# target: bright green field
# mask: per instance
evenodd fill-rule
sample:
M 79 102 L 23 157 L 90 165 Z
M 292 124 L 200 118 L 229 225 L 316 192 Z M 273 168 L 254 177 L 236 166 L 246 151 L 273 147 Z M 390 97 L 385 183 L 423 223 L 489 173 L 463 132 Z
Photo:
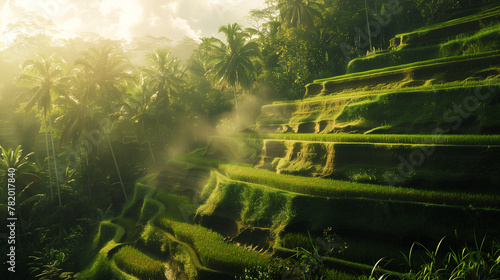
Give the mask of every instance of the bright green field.
M 265 170 L 258 169 L 248 166 L 229 164 L 224 164 L 219 167 L 230 179 L 264 185 L 292 192 L 319 196 L 342 197 L 354 197 L 417 202 L 454 205 L 481 207 L 498 207 L 500 204 L 500 197 L 492 195 L 460 193 L 454 192 L 430 191 L 388 186 L 322 179 L 279 174 Z
M 262 133 L 258 134 L 248 133 L 242 133 L 238 135 L 242 138 L 255 139 L 270 139 L 293 140 L 307 141 L 330 142 L 345 142 L 368 143 L 415 144 L 413 145 L 424 144 L 457 145 L 484 145 L 488 146 L 493 145 L 500 145 L 500 135 L 429 135 L 415 134 L 411 135 L 389 134 L 352 134 L 344 133 L 322 134 L 300 133 Z

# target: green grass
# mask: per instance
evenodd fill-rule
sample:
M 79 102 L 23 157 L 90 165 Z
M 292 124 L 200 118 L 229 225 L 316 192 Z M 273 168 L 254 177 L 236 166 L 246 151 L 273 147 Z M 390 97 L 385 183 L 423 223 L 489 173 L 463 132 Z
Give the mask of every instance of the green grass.
M 93 245 L 95 248 L 99 248 L 111 242 L 114 244 L 116 244 L 120 242 L 125 234 L 125 230 L 120 226 L 109 221 L 103 221 L 99 223 L 99 227 L 98 232 L 94 238 Z
M 165 212 L 166 208 L 163 204 L 154 199 L 148 198 L 144 198 L 143 206 L 141 209 L 140 214 L 139 223 L 145 223 L 150 220 L 153 219 L 154 216 L 159 214 Z
M 137 249 L 129 245 L 120 248 L 118 252 L 114 254 L 113 258 L 119 268 L 140 278 L 141 279 L 165 279 L 164 274 L 164 264 L 147 256 Z
M 188 244 L 182 243 L 169 233 L 163 229 L 154 225 L 152 223 L 148 223 L 145 228 L 141 237 L 141 239 L 148 250 L 161 254 L 165 256 L 170 256 L 175 261 L 177 266 L 182 270 L 184 274 L 188 276 L 188 279 L 198 279 L 197 276 L 199 271 L 204 269 L 199 261 L 198 256 Z M 168 229 L 172 231 L 172 228 Z
M 496 25 L 491 27 L 482 29 L 471 36 L 460 36 L 441 44 L 430 46 L 411 48 L 405 48 L 398 50 L 373 56 L 354 59 L 350 61 L 347 70 L 347 74 L 400 65 L 405 65 L 419 61 L 429 61 L 449 57 L 458 57 L 494 51 L 500 48 L 500 25 Z
M 495 15 L 498 15 L 499 13 L 498 7 L 495 7 L 488 10 L 475 14 L 468 16 L 458 18 L 451 20 L 430 25 L 422 27 L 411 32 L 404 33 L 398 34 L 394 37 L 398 37 L 403 35 L 407 35 L 413 33 L 425 33 L 432 30 L 440 29 L 444 27 L 452 26 L 463 23 L 470 22 L 478 20 Z
M 478 129 L 486 131 L 493 131 L 496 127 L 500 126 L 498 104 L 498 83 L 490 86 L 485 82 L 484 84 L 466 85 L 448 88 L 440 88 L 423 90 L 419 89 L 414 89 L 406 91 L 391 91 L 353 99 L 341 106 L 335 107 L 337 98 L 321 101 L 310 101 L 297 104 L 280 104 L 265 106 L 257 122 L 258 125 L 279 127 L 287 124 L 290 128 L 298 126 L 299 132 L 301 131 L 301 124 L 313 125 L 322 121 L 329 124 L 321 128 L 321 133 L 342 132 L 369 133 L 374 134 L 432 134 L 438 128 L 445 134 L 476 134 Z M 468 119 L 460 118 L 460 123 L 457 124 L 457 117 L 453 107 L 458 104 L 464 107 L 463 103 L 472 98 L 476 98 L 477 106 L 468 113 Z M 480 122 L 473 126 L 462 125 L 465 120 Z M 475 96 L 479 96 L 483 100 L 478 100 Z
M 154 195 L 155 189 L 151 186 L 141 183 L 137 183 L 135 184 L 133 197 L 125 204 L 120 215 L 134 219 L 139 220 L 141 215 L 141 211 L 143 207 L 144 202 L 144 198 L 150 198 Z
M 160 190 L 159 190 L 155 197 L 155 201 L 156 200 L 160 202 L 166 207 L 165 214 L 169 219 L 180 222 L 186 220 L 181 210 L 183 206 L 184 207 L 195 209 L 188 197 L 173 194 Z
M 493 51 L 491 51 L 480 53 L 476 53 L 468 55 L 447 57 L 439 58 L 423 61 L 414 62 L 406 64 L 386 67 L 359 72 L 342 75 L 323 79 L 314 80 L 313 83 L 318 83 L 348 79 L 356 77 L 366 76 L 374 74 L 387 73 L 403 70 L 407 71 L 418 67 L 426 67 L 434 65 L 445 65 L 448 63 L 460 62 L 464 61 L 464 62 L 475 59 L 490 57 L 497 57 L 500 53 L 497 49 Z
M 264 185 L 274 188 L 302 194 L 332 197 L 354 197 L 376 199 L 419 202 L 425 203 L 444 204 L 466 206 L 471 205 L 477 207 L 498 207 L 500 204 L 500 197 L 491 195 L 450 192 L 420 190 L 409 188 L 395 187 L 371 184 L 367 184 L 333 180 L 313 178 L 279 174 L 265 170 L 258 169 L 248 166 L 224 164 L 219 167 L 230 179 Z
M 169 159 L 168 163 L 172 163 L 186 171 L 194 168 L 209 169 L 212 167 L 216 167 L 220 162 L 224 162 L 219 159 L 210 158 L 204 157 L 208 151 L 205 149 L 198 149 L 191 152 L 184 154 L 172 159 Z
M 476 240 L 475 247 L 470 248 L 466 247 L 458 251 L 450 250 L 442 257 L 440 250 L 446 250 L 441 248 L 444 237 L 437 245 L 435 250 L 429 249 L 419 243 L 414 243 L 410 249 L 408 256 L 405 256 L 410 271 L 411 279 L 421 280 L 428 279 L 500 279 L 500 242 L 493 240 L 489 249 L 485 247 L 485 239 L 480 243 Z M 425 258 L 415 260 L 414 251 L 419 249 L 425 253 Z
M 136 239 L 138 234 L 136 220 L 122 216 L 119 217 L 111 220 L 112 223 L 117 225 L 123 228 L 125 232 L 124 236 L 123 237 L 120 241 L 121 242 L 130 242 Z
M 199 225 L 182 223 L 169 220 L 165 218 L 157 221 L 161 228 L 174 234 L 177 239 L 189 244 L 194 247 L 204 265 L 210 268 L 217 270 L 239 273 L 243 272 L 245 267 L 264 265 L 271 260 L 270 256 L 257 253 L 257 252 L 245 249 L 234 244 L 227 243 L 221 235 Z
M 148 223 L 144 229 L 141 235 L 141 239 L 146 247 L 150 250 L 163 254 L 168 255 L 169 253 L 169 245 L 171 242 L 167 235 L 165 231 L 155 226 L 150 223 Z
M 303 233 L 299 233 L 293 232 L 295 233 L 286 233 L 281 239 L 281 246 L 288 249 L 292 249 L 303 248 L 309 251 L 313 250 L 312 244 L 311 243 L 310 238 L 307 234 Z
M 92 264 L 86 269 L 80 272 L 79 275 L 78 279 L 113 279 L 114 274 L 113 274 L 111 266 L 109 261 L 107 257 L 101 254 L 99 254 L 94 260 Z
M 500 135 L 441 135 L 403 134 L 355 134 L 343 133 L 323 134 L 301 133 L 241 133 L 237 135 L 243 138 L 254 139 L 258 138 L 263 139 L 272 139 L 289 140 L 306 141 L 329 142 L 372 143 L 414 144 L 429 144 L 452 145 L 464 145 L 468 146 L 473 145 L 500 145 Z
M 279 101 L 275 101 L 271 104 L 262 106 L 265 108 L 277 105 L 299 105 L 303 103 L 321 101 L 331 102 L 337 99 L 342 98 L 342 99 L 347 98 L 360 97 L 373 95 L 374 96 L 382 94 L 414 92 L 435 92 L 443 90 L 448 90 L 468 88 L 473 88 L 487 86 L 498 86 L 499 84 L 498 80 L 492 79 L 488 79 L 490 80 L 468 81 L 465 85 L 463 81 L 455 81 L 444 83 L 420 86 L 418 87 L 412 87 L 380 89 L 367 90 L 361 89 L 355 91 L 349 90 L 341 92 L 335 95 L 318 95 L 301 99 Z
M 197 209 L 197 215 L 202 216 L 208 216 L 213 215 L 215 210 L 225 212 L 224 208 L 230 212 L 227 215 L 233 219 L 235 217 L 243 223 L 258 227 L 271 229 L 275 237 L 279 237 L 279 233 L 288 222 L 290 218 L 293 214 L 291 209 L 293 200 L 298 194 L 288 192 L 262 185 L 232 180 L 216 171 L 213 171 L 210 179 L 204 189 L 202 195 L 204 204 Z

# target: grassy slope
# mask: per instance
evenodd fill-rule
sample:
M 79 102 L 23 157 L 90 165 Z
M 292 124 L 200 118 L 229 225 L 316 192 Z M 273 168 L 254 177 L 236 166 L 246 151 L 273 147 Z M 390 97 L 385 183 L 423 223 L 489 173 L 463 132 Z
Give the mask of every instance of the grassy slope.
M 500 197 L 492 195 L 478 194 L 471 194 L 455 192 L 430 191 L 381 185 L 357 183 L 342 181 L 277 174 L 266 170 L 258 169 L 248 166 L 225 164 L 220 166 L 220 169 L 231 179 L 259 184 L 296 193 L 306 194 L 310 195 L 332 197 L 343 197 L 366 198 L 384 200 L 391 200 L 453 205 L 464 206 L 485 207 L 499 207 L 500 203 Z
M 490 79 L 491 80 L 469 81 L 465 83 L 462 81 L 457 81 L 446 83 L 419 86 L 417 87 L 411 87 L 399 88 L 399 87 L 384 89 L 360 90 L 341 92 L 335 95 L 322 95 L 309 97 L 302 99 L 283 101 L 275 101 L 271 104 L 262 106 L 263 108 L 277 105 L 298 104 L 307 102 L 311 102 L 333 100 L 340 98 L 346 98 L 359 97 L 371 95 L 378 95 L 386 93 L 423 92 L 431 91 L 431 92 L 443 90 L 450 90 L 468 87 L 496 86 L 499 84 L 498 80 Z
M 332 227 L 336 230 L 355 232 L 362 234 L 380 236 L 380 235 L 391 236 L 396 239 L 404 237 L 413 240 L 417 238 L 433 238 L 438 240 L 444 235 L 452 234 L 454 229 L 464 238 L 474 238 L 473 228 L 478 234 L 495 227 L 493 222 L 500 216 L 500 211 L 496 209 L 482 209 L 471 207 L 466 207 L 377 199 L 369 199 L 362 197 L 335 197 L 313 196 L 289 191 L 293 188 L 305 184 L 303 178 L 292 176 L 281 176 L 268 172 L 249 172 L 256 175 L 245 178 L 232 179 L 234 174 L 227 173 L 235 166 L 222 165 L 221 169 L 229 178 L 216 172 L 212 173 L 213 182 L 207 185 L 206 190 L 209 196 L 198 210 L 199 216 L 218 216 L 231 217 L 245 224 L 271 227 L 276 243 L 274 249 L 286 255 L 291 255 L 292 251 L 284 250 L 280 244 L 285 232 L 303 232 L 307 230 L 316 232 L 327 227 Z M 336 268 L 362 272 L 366 267 L 333 258 L 331 265 Z M 362 249 L 348 255 L 350 260 L 373 259 L 374 254 L 366 254 Z M 377 245 L 365 241 L 363 249 L 376 251 Z M 307 178 L 316 183 L 323 181 Z M 267 185 L 257 184 L 265 181 Z M 273 176 L 276 180 L 268 179 Z M 358 194 L 362 195 L 363 189 Z
M 406 64 L 381 68 L 359 72 L 342 75 L 329 78 L 314 80 L 314 83 L 320 83 L 330 81 L 338 81 L 351 78 L 371 75 L 378 74 L 388 73 L 403 70 L 409 70 L 421 67 L 424 67 L 440 65 L 445 65 L 451 62 L 464 62 L 479 58 L 497 57 L 500 53 L 498 50 L 496 50 L 480 53 L 476 53 L 468 55 L 462 56 L 457 56 L 438 58 L 424 61 L 420 61 Z
M 425 144 L 454 145 L 487 145 L 500 145 L 500 135 L 447 135 L 431 134 L 427 135 L 421 134 L 408 134 L 404 135 L 396 134 L 355 134 L 343 133 L 325 134 L 291 133 L 239 133 L 236 138 L 253 140 L 260 139 L 270 139 L 293 140 L 321 142 L 360 143 L 412 144 L 414 145 Z M 216 136 L 213 138 L 227 138 L 222 136 Z
M 476 14 L 458 18 L 451 20 L 431 25 L 422 27 L 411 32 L 404 33 L 398 34 L 394 37 L 399 37 L 403 35 L 407 35 L 413 33 L 425 33 L 431 30 L 435 30 L 440 29 L 444 27 L 453 26 L 459 24 L 475 21 L 488 17 L 496 15 L 499 13 L 499 7 L 494 7 Z
M 437 45 L 409 48 L 405 48 L 381 54 L 351 60 L 348 65 L 347 74 L 362 72 L 377 69 L 381 69 L 398 65 L 410 65 L 417 62 L 423 63 L 424 62 L 432 63 L 443 62 L 453 59 L 475 55 L 479 53 L 491 52 L 500 49 L 500 25 L 496 25 L 483 29 L 471 36 L 466 37 L 462 36 Z
M 331 225 L 344 230 L 406 238 L 423 237 L 439 238 L 454 228 L 468 238 L 472 235 L 474 225 L 488 225 L 489 229 L 494 228 L 499 216 L 500 196 L 477 193 L 442 192 L 285 175 L 208 158 L 210 152 L 199 150 L 170 161 L 188 172 L 192 168 L 204 168 L 212 170 L 210 179 L 203 190 L 201 206 L 196 209 L 197 218 L 222 216 L 244 226 L 269 229 L 277 251 L 292 253 L 281 247 L 282 235 L 289 231 L 305 230 L 318 231 Z M 164 257 L 172 256 L 175 261 L 183 266 L 189 278 L 211 279 L 234 278 L 230 273 L 218 273 L 214 270 L 241 273 L 245 267 L 269 264 L 272 258 L 268 255 L 256 253 L 226 242 L 220 234 L 204 227 L 185 223 L 186 215 L 184 208 L 195 209 L 188 198 L 157 191 L 144 184 L 138 183 L 133 199 L 118 218 L 102 222 L 95 243 L 101 250 L 92 266 L 82 274 L 91 279 L 103 279 L 116 273 L 126 279 L 135 279 L 127 271 L 137 276 L 153 278 L 161 278 L 155 253 Z M 387 91 L 358 92 L 346 94 L 341 98 L 370 96 L 338 112 L 324 112 L 323 104 L 339 98 L 321 97 L 267 106 L 272 111 L 273 107 L 296 106 L 292 111 L 282 116 L 279 120 L 274 116 L 259 120 L 260 124 L 276 125 L 317 121 L 328 119 L 350 122 L 360 119 L 373 119 L 369 125 L 383 124 L 384 118 L 379 112 L 390 113 L 401 118 L 400 110 L 409 107 L 406 97 L 394 102 L 385 97 L 402 95 L 426 97 L 427 102 L 433 102 L 432 95 L 450 94 L 444 101 L 454 101 L 457 97 L 465 98 L 470 91 L 458 96 L 452 89 L 463 90 L 463 83 Z M 369 143 L 418 145 L 425 142 L 465 146 L 500 145 L 499 135 L 421 135 L 305 134 L 241 134 L 243 142 L 252 142 L 254 149 L 243 151 L 245 157 L 257 157 L 265 139 L 303 140 L 320 142 Z M 498 51 L 460 56 L 456 52 L 454 43 L 467 44 L 458 40 L 438 48 L 450 49 L 448 57 L 390 67 L 321 80 L 316 82 L 346 79 L 366 75 L 395 71 L 432 64 L 500 54 Z M 437 108 L 420 103 L 421 107 L 415 106 L 402 117 L 409 123 L 419 114 L 426 117 L 434 115 Z M 133 256 L 144 258 L 151 266 L 134 267 Z M 332 259 L 332 264 L 351 268 L 357 265 Z M 237 146 L 233 151 L 243 152 L 237 140 L 232 142 Z M 466 86 L 471 90 L 481 83 L 473 82 Z M 144 226 L 144 230 L 138 232 L 136 225 Z M 478 116 L 490 116 L 479 110 Z M 438 109 L 448 109 L 443 102 Z M 368 241 L 367 250 L 375 248 Z M 378 113 L 371 116 L 367 109 Z M 369 270 L 369 266 L 363 266 L 360 270 Z M 490 121 L 496 118 L 482 117 Z M 341 279 L 334 275 L 330 279 Z M 429 112 L 422 109 L 429 106 Z M 123 248 L 124 243 L 132 245 Z M 212 275 L 204 278 L 203 274 Z
M 203 266 L 213 267 L 227 271 L 236 271 L 241 273 L 244 268 L 255 264 L 251 262 L 269 261 L 267 256 L 226 243 L 221 236 L 197 225 L 189 225 L 184 222 L 184 216 L 180 206 L 193 207 L 190 203 L 188 198 L 170 194 L 160 191 L 156 192 L 153 188 L 137 182 L 133 198 L 124 208 L 121 215 L 111 221 L 101 221 L 99 232 L 96 236 L 94 245 L 101 250 L 94 263 L 86 270 L 81 273 L 87 279 L 99 279 L 100 275 L 107 275 L 114 272 L 120 274 L 125 278 L 130 277 L 129 273 L 142 279 L 145 277 L 149 279 L 162 279 L 164 274 L 162 261 L 157 260 L 137 250 L 137 241 L 142 240 L 147 244 L 151 242 L 150 230 L 146 230 L 141 237 L 135 233 L 136 224 L 145 224 L 147 229 L 158 223 L 162 225 L 160 232 L 168 227 L 173 231 L 169 239 L 158 245 L 172 249 L 173 244 L 178 244 L 175 250 L 169 252 L 176 256 L 176 252 L 186 257 L 177 257 L 186 265 L 194 263 L 194 270 L 189 271 L 192 277 L 201 274 L 212 274 L 222 276 L 218 273 Z M 137 259 L 144 259 L 143 263 L 149 265 L 137 265 Z M 126 231 L 118 224 L 134 224 L 131 226 L 125 225 Z M 197 253 L 201 256 L 203 262 L 197 261 Z M 132 244 L 128 246 L 122 247 L 126 244 Z M 190 249 L 191 245 L 196 251 Z
M 271 127 L 279 127 L 283 125 L 295 126 L 305 123 L 318 123 L 322 121 L 330 121 L 332 126 L 326 126 L 330 130 L 324 132 L 340 132 L 348 130 L 359 133 L 384 133 L 384 129 L 390 131 L 385 133 L 416 134 L 430 134 L 438 128 L 449 134 L 468 134 L 477 133 L 486 134 L 500 125 L 498 109 L 498 94 L 499 90 L 498 81 L 481 83 L 462 84 L 451 87 L 436 87 L 414 88 L 403 90 L 394 90 L 383 92 L 375 92 L 368 94 L 353 95 L 349 97 L 342 95 L 320 100 L 303 100 L 303 102 L 275 104 L 264 106 L 256 124 Z M 472 98 L 478 102 L 477 106 L 465 112 L 466 119 L 456 111 L 456 104 L 470 108 L 469 103 L 465 104 Z M 462 125 L 467 120 L 479 122 L 473 126 Z

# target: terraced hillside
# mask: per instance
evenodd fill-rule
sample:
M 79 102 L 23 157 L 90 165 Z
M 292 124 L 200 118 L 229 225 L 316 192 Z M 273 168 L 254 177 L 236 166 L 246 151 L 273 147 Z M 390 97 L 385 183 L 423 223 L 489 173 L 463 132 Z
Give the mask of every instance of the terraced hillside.
M 433 247 L 444 237 L 447 248 L 473 243 L 478 237 L 487 236 L 486 247 L 492 237 L 500 237 L 500 102 L 500 53 L 495 46 L 500 42 L 500 25 L 493 24 L 500 14 L 500 10 L 493 9 L 482 15 L 492 22 L 488 27 L 478 26 L 480 20 L 467 18 L 431 27 L 428 35 L 401 35 L 399 41 L 403 46 L 393 46 L 394 50 L 351 62 L 352 68 L 361 69 L 342 76 L 315 81 L 307 86 L 303 99 L 290 102 L 278 102 L 263 106 L 252 133 L 212 137 L 208 147 L 170 160 L 162 172 L 137 183 L 134 196 L 119 217 L 102 222 L 94 244 L 98 256 L 92 266 L 81 274 L 90 279 L 102 279 L 107 276 L 131 279 L 233 279 L 247 268 L 272 264 L 283 265 L 282 260 L 297 253 L 297 247 L 315 251 L 329 272 L 329 279 L 357 279 L 358 275 L 371 273 L 374 264 L 381 258 L 393 259 L 379 273 L 403 279 L 412 268 L 401 264 L 407 262 L 400 252 L 407 252 L 415 241 Z M 462 52 L 454 57 L 439 51 L 424 59 L 401 64 L 409 55 L 434 48 L 440 50 L 460 41 L 465 47 L 473 40 L 480 42 L 473 53 Z M 455 24 L 459 24 L 465 33 L 437 36 Z M 376 67 L 390 56 L 399 59 Z

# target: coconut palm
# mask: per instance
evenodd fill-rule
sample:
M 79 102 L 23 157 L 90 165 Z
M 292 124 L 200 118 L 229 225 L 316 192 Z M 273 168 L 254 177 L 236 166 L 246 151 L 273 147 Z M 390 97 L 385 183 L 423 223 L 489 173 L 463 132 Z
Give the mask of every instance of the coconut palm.
M 256 79 L 257 73 L 254 60 L 260 57 L 259 47 L 257 43 L 253 42 L 249 42 L 249 34 L 242 31 L 241 27 L 236 23 L 219 27 L 219 32 L 225 33 L 227 44 L 218 39 L 213 37 L 208 39 L 204 39 L 203 43 L 207 49 L 209 57 L 210 71 L 217 82 L 233 87 L 236 91 L 236 87 L 248 89 Z M 235 103 L 236 101 L 236 92 L 235 94 Z
M 299 27 L 297 26 L 308 27 L 314 25 L 314 17 L 322 18 L 321 12 L 319 12 L 322 7 L 320 3 L 314 1 L 306 0 L 280 0 L 277 7 L 280 12 L 280 17 L 282 23 L 288 26 Z
M 82 91 L 81 101 L 91 105 L 97 105 L 102 109 L 102 113 L 107 113 L 111 116 L 116 114 L 118 108 L 127 103 L 123 99 L 123 95 L 125 91 L 123 85 L 126 80 L 133 80 L 132 70 L 129 61 L 119 51 L 116 47 L 105 46 L 101 49 L 92 48 L 81 57 L 75 61 L 76 68 L 76 78 L 85 82 L 87 86 Z M 110 131 L 101 131 L 106 134 L 108 146 L 111 152 L 124 195 L 127 200 L 127 197 L 121 175 L 109 136 Z
M 117 48 L 113 47 L 104 47 L 101 49 L 92 48 L 83 54 L 83 56 L 75 61 L 76 71 L 76 77 L 81 80 L 85 81 L 88 87 L 84 92 L 82 99 L 86 99 L 89 105 L 93 102 L 99 102 L 99 105 L 108 106 L 105 111 L 113 113 L 111 106 L 118 102 L 119 104 L 123 103 L 122 96 L 123 91 L 122 86 L 127 79 L 133 80 L 132 70 L 129 61 L 121 54 Z
M 56 185 L 58 190 L 59 204 L 61 204 L 61 200 L 59 183 L 54 144 L 52 129 L 51 113 L 52 99 L 53 95 L 59 96 L 63 90 L 63 83 L 61 83 L 63 78 L 65 64 L 63 60 L 54 55 L 47 58 L 39 56 L 34 59 L 28 60 L 22 66 L 23 71 L 18 78 L 17 86 L 26 86 L 31 88 L 23 94 L 29 98 L 24 109 L 28 115 L 36 104 L 42 111 L 44 122 L 46 143 L 47 155 L 49 167 L 49 176 L 51 195 L 53 197 L 52 186 L 52 177 L 50 165 L 50 158 L 48 142 L 49 134 L 51 142 Z M 47 117 L 49 121 L 47 123 Z
M 167 108 L 170 104 L 182 91 L 186 84 L 185 79 L 185 69 L 180 65 L 180 61 L 171 55 L 173 54 L 165 49 L 159 49 L 147 55 L 147 60 L 148 66 L 142 69 L 145 81 L 149 85 L 153 92 L 152 98 L 156 98 L 156 103 Z
M 147 83 L 143 77 L 141 84 L 131 89 L 141 96 L 141 100 L 134 105 L 130 103 L 130 117 L 125 119 L 126 120 L 133 123 L 126 123 L 127 126 L 136 126 L 136 134 L 139 141 L 145 141 L 149 148 L 153 162 L 154 163 L 156 162 L 151 143 L 153 135 L 156 135 L 158 140 L 158 133 L 159 129 L 158 124 L 161 116 L 158 104 L 151 98 L 150 93 L 151 91 Z
M 62 113 L 55 121 L 55 123 L 60 125 L 62 129 L 59 145 L 73 144 L 73 147 L 77 149 L 73 151 L 81 161 L 85 157 L 86 166 L 86 170 L 89 170 L 89 164 L 88 155 L 92 150 L 86 145 L 78 145 L 78 143 L 82 143 L 86 131 L 88 132 L 98 130 L 100 127 L 96 117 L 93 111 L 93 106 L 89 106 L 86 99 L 82 98 L 86 95 L 84 90 L 88 89 L 84 80 L 72 79 L 72 86 L 68 88 L 68 94 L 60 97 L 58 100 L 58 107 L 62 108 Z M 83 169 L 84 165 L 82 161 L 80 164 L 82 180 L 85 174 Z M 90 192 L 90 182 L 87 177 L 87 184 Z M 82 148 L 84 152 L 82 156 Z

